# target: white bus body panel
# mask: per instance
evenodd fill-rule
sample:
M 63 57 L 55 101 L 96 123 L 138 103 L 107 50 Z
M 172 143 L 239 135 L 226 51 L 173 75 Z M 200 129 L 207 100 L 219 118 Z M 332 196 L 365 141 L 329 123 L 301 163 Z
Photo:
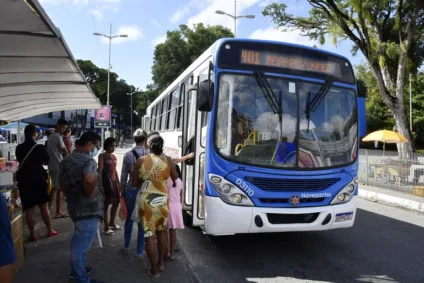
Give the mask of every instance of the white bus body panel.
M 349 202 L 344 204 L 315 207 L 287 208 L 248 207 L 229 205 L 225 203 L 218 197 L 213 197 L 205 196 L 205 230 L 206 234 L 218 235 L 220 234 L 253 233 L 286 232 L 309 231 L 318 231 L 342 228 L 348 228 L 353 226 L 356 217 L 357 201 L 357 196 L 354 196 Z M 278 214 L 296 214 L 321 213 L 313 223 L 299 224 L 270 224 L 267 218 L 267 213 Z M 353 216 L 351 220 L 340 222 L 335 222 L 335 215 L 341 213 L 348 213 L 353 211 Z M 263 227 L 256 226 L 254 219 L 256 215 L 260 216 L 263 222 Z M 328 213 L 332 215 L 331 220 L 325 225 L 321 225 Z

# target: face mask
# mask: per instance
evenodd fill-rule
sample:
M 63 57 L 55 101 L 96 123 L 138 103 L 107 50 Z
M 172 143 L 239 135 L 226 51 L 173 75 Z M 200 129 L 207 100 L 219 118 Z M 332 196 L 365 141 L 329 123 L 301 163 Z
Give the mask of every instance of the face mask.
M 94 151 L 93 151 L 90 153 L 91 157 L 95 157 L 97 154 L 99 150 L 96 148 L 95 147 Z

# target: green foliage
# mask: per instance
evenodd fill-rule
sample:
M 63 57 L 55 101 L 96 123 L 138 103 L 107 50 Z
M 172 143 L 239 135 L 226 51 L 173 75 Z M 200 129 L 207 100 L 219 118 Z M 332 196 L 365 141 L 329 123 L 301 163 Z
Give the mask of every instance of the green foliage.
M 131 117 L 131 113 L 130 109 L 131 101 L 131 97 L 127 94 L 136 89 L 132 86 L 128 85 L 125 80 L 119 78 L 117 74 L 111 71 L 110 76 L 110 105 L 112 105 L 112 112 L 119 115 L 118 120 L 130 125 Z M 102 104 L 107 105 L 107 87 L 108 73 L 106 69 L 100 68 L 91 61 L 87 60 L 77 60 L 77 62 L 88 83 L 96 96 L 98 97 Z M 137 104 L 138 94 L 133 94 L 133 105 L 134 109 Z
M 391 130 L 395 124 L 395 121 L 393 115 L 389 109 L 384 103 L 378 89 L 374 75 L 368 64 L 365 63 L 355 66 L 355 73 L 357 78 L 358 90 L 361 83 L 365 87 L 366 95 L 367 128 L 368 132 L 384 129 L 388 129 Z M 413 139 L 417 148 L 424 148 L 424 72 L 422 71 L 416 75 L 412 75 L 411 91 L 412 97 Z M 405 112 L 406 110 L 408 121 L 409 119 L 409 77 L 408 80 L 405 84 Z
M 179 29 L 167 32 L 167 38 L 165 42 L 156 46 L 154 53 L 154 60 L 152 70 L 154 84 L 158 89 L 163 90 L 183 72 L 198 57 L 218 39 L 223 38 L 234 37 L 230 30 L 221 26 L 209 26 L 205 27 L 202 23 L 195 25 L 192 30 L 186 25 L 180 25 Z
M 380 94 L 378 89 L 376 80 L 368 64 L 363 63 L 355 67 L 355 72 L 357 80 L 358 88 L 361 83 L 365 87 L 366 97 L 367 128 L 368 132 L 384 129 L 392 129 L 394 125 L 394 121 L 393 116 L 389 109 L 385 104 Z
M 376 127 L 382 120 L 373 120 L 374 115 L 383 119 L 387 116 L 387 108 L 376 109 L 376 105 L 386 104 L 388 108 L 394 116 L 400 132 L 404 133 L 407 139 L 411 140 L 412 134 L 409 130 L 408 121 L 403 119 L 405 112 L 404 96 L 405 74 L 411 73 L 416 74 L 419 66 L 424 62 L 424 0 L 406 0 L 402 1 L 386 0 L 305 0 L 312 6 L 307 17 L 297 17 L 287 12 L 287 5 L 276 3 L 266 6 L 263 11 L 263 15 L 271 18 L 276 25 L 283 30 L 288 29 L 297 29 L 304 35 L 323 44 L 325 36 L 332 36 L 334 45 L 343 40 L 350 40 L 354 45 L 351 50 L 354 56 L 359 49 L 368 61 L 375 80 L 374 85 L 378 86 L 378 93 L 372 88 L 367 110 L 376 110 L 372 112 L 371 121 Z M 402 146 L 402 150 L 414 150 L 413 144 L 408 143 L 406 147 Z M 384 119 L 385 123 L 391 123 L 391 119 Z M 370 82 L 364 81 L 365 85 Z

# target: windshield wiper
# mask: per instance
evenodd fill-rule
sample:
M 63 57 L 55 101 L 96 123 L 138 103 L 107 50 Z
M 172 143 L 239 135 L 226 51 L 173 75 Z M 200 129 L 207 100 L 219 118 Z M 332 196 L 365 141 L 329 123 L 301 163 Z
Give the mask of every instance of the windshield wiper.
M 333 84 L 333 82 L 331 81 L 327 82 L 323 85 L 322 85 L 320 89 L 311 102 L 310 98 L 311 94 L 309 91 L 308 94 L 305 110 L 305 114 L 307 121 L 307 133 L 309 133 L 310 117 L 310 112 L 314 112 L 318 106 L 319 106 L 323 99 L 329 91 Z
M 275 95 L 272 89 L 272 88 L 262 72 L 257 72 L 257 70 L 254 74 L 256 80 L 267 100 L 270 106 L 274 112 L 274 114 L 280 114 L 278 103 L 276 100 Z

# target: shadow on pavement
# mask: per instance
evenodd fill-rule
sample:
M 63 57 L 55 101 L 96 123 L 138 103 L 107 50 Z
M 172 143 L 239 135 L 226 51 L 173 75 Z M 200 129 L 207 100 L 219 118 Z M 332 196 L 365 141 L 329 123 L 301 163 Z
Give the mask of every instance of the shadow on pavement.
M 222 267 L 230 274 L 222 275 L 226 282 L 286 282 L 291 278 L 304 282 L 308 280 L 331 282 L 424 282 L 424 274 L 422 270 L 424 263 L 424 247 L 423 243 L 424 228 L 383 216 L 364 210 L 358 209 L 356 221 L 354 228 L 321 232 L 256 234 L 214 237 L 208 237 L 214 248 L 205 252 L 215 253 Z M 198 230 L 184 231 L 194 238 L 198 238 L 194 233 L 204 236 Z M 208 277 L 206 270 L 199 268 L 201 275 Z M 218 282 L 215 280 L 202 280 L 204 282 Z M 210 272 L 210 277 L 215 276 Z

